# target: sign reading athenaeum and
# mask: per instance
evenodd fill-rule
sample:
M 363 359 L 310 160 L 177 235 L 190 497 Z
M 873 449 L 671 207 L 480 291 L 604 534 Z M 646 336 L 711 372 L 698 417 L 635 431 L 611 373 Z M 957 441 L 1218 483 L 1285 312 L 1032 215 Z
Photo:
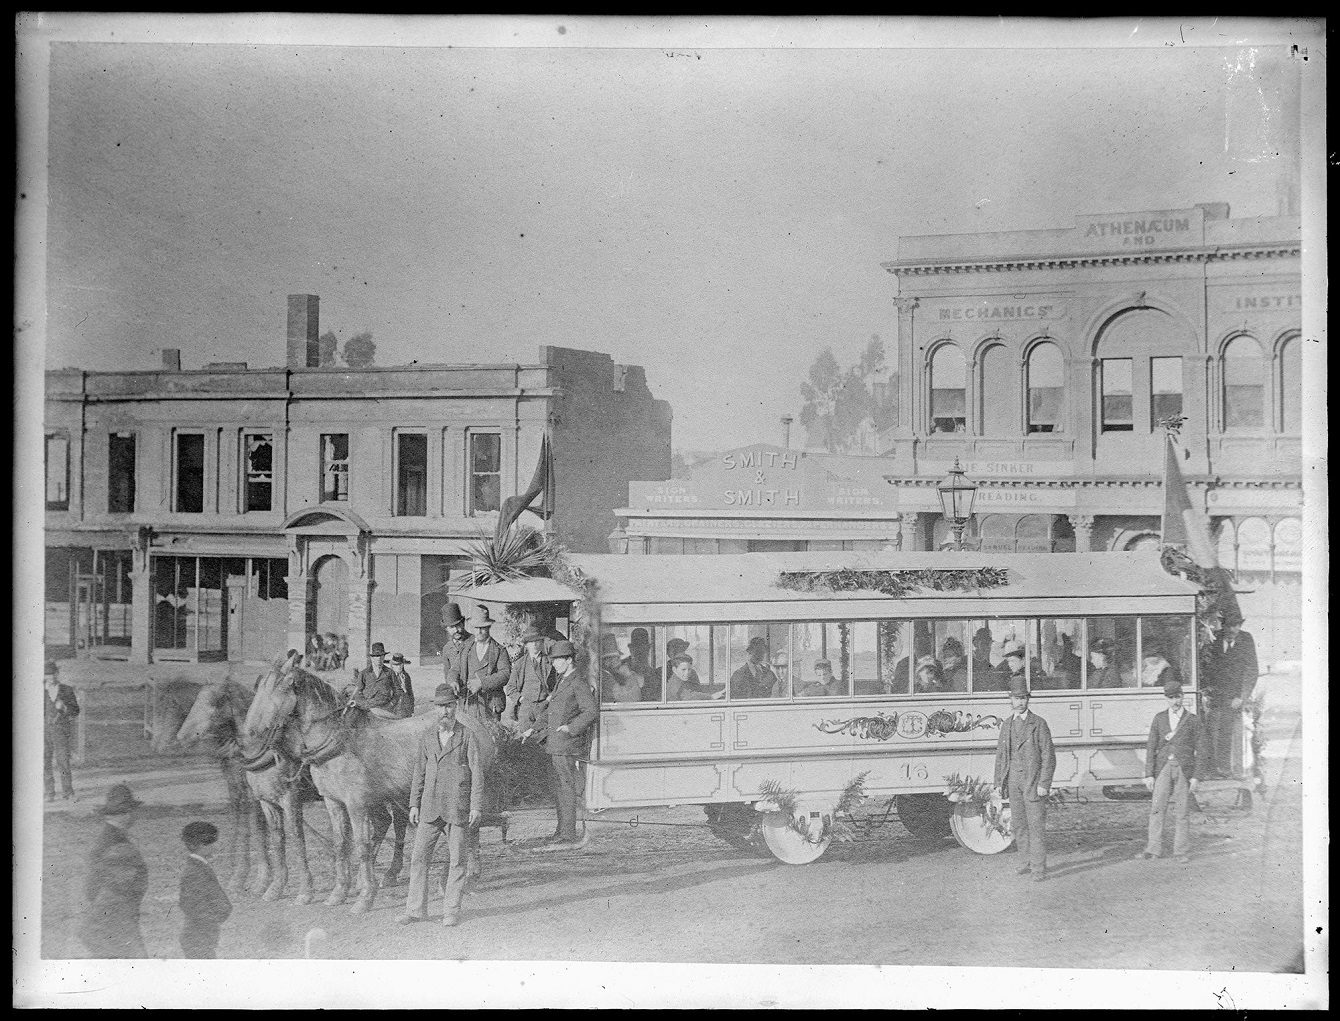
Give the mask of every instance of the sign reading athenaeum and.
M 689 478 L 655 482 L 633 482 L 629 484 L 629 509 L 647 511 L 728 512 L 762 517 L 781 516 L 797 512 L 828 513 L 836 517 L 896 514 L 896 492 L 884 478 L 888 463 L 882 459 L 813 453 L 760 444 L 725 452 L 695 466 Z
M 1204 244 L 1204 211 L 1198 208 L 1178 210 L 1167 210 L 1080 216 L 1076 218 L 1076 233 L 1081 251 L 1124 251 L 1195 247 Z

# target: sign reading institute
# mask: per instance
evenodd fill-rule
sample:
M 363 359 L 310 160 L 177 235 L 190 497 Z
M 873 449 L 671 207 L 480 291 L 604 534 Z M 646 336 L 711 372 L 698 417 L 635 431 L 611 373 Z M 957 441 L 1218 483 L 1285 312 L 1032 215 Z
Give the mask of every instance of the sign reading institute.
M 813 453 L 760 444 L 725 452 L 693 467 L 690 478 L 655 482 L 630 482 L 628 508 L 645 511 L 669 511 L 724 512 L 762 517 L 784 516 L 794 512 L 831 513 L 834 517 L 896 514 L 896 491 L 883 479 L 888 463 L 882 459 Z

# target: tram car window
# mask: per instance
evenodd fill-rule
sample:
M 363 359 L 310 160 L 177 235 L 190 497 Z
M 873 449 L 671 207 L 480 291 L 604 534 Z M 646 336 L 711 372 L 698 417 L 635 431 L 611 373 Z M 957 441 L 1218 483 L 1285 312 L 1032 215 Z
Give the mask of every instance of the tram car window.
M 725 637 L 726 627 L 705 625 L 674 625 L 656 630 L 664 637 L 665 661 L 665 700 L 669 702 L 696 701 L 723 697 L 725 690 L 724 676 L 729 657 Z M 714 632 L 719 632 L 715 643 Z
M 1022 676 L 1029 679 L 1031 667 L 1040 672 L 1040 665 L 1035 663 L 1037 650 L 1028 646 L 1028 627 L 1026 621 L 991 619 L 972 622 L 971 689 L 977 691 L 1009 691 L 1011 677 Z
M 783 624 L 744 624 L 729 626 L 729 645 L 730 667 L 729 697 L 733 701 L 784 698 L 790 693 L 773 668 L 773 661 L 778 653 L 787 654 L 790 643 L 790 626 Z
M 600 643 L 599 688 L 602 704 L 652 704 L 660 702 L 663 687 L 662 670 L 656 655 L 655 628 L 643 626 L 612 626 L 603 630 Z
M 851 671 L 850 624 L 820 623 L 797 623 L 793 628 L 792 690 L 795 698 L 838 697 L 849 695 L 851 691 Z
M 1088 618 L 1086 625 L 1086 685 L 1087 689 L 1132 688 L 1137 686 L 1138 678 L 1136 618 L 1128 617 Z
M 1185 615 L 1171 616 L 1143 616 L 1139 618 L 1140 659 L 1140 687 L 1157 687 L 1171 679 L 1189 685 L 1193 679 L 1192 658 L 1194 646 L 1194 634 Z
M 1029 648 L 1035 652 L 1031 660 L 1030 684 L 1033 691 L 1080 689 L 1082 684 L 1083 662 L 1078 650 L 1082 648 L 1081 621 L 1076 619 L 1045 618 L 1029 622 Z

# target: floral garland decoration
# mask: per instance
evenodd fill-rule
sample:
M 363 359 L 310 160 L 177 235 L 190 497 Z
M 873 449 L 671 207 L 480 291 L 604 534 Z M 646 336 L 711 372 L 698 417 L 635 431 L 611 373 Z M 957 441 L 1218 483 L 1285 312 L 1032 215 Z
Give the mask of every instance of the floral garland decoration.
M 870 771 L 864 771 L 852 780 L 844 789 L 831 815 L 825 814 L 820 832 L 816 835 L 810 832 L 807 818 L 797 814 L 796 807 L 797 790 L 782 788 L 778 781 L 766 780 L 760 786 L 760 800 L 770 802 L 777 806 L 776 810 L 785 813 L 788 819 L 787 828 L 798 834 L 807 843 L 813 845 L 821 844 L 830 838 L 843 842 L 854 841 L 854 833 L 850 821 L 851 814 L 868 796 L 865 792 L 865 783 Z
M 981 808 L 983 817 L 989 829 L 1006 838 L 1010 837 L 1010 832 L 1003 823 L 1001 805 L 996 801 L 994 785 L 977 777 L 964 777 L 957 773 L 945 777 L 947 799 L 952 803 L 962 803 L 975 805 Z
M 782 588 L 795 591 L 817 591 L 840 592 L 873 591 L 895 598 L 903 598 L 919 588 L 937 591 L 967 591 L 1000 587 L 1008 584 L 1008 571 L 1004 568 L 984 567 L 973 569 L 936 569 L 881 571 L 864 571 L 845 568 L 825 571 L 785 571 L 781 573 L 777 584 Z

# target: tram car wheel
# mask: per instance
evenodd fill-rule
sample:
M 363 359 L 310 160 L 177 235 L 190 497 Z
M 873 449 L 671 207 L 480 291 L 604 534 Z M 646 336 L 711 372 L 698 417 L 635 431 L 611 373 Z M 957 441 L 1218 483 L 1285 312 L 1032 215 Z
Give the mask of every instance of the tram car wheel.
M 942 794 L 920 793 L 895 796 L 895 806 L 900 821 L 912 836 L 922 841 L 938 841 L 952 836 L 950 823 L 954 807 Z
M 762 818 L 750 805 L 734 803 L 724 804 L 710 804 L 704 806 L 708 826 L 714 836 L 735 848 L 759 855 L 770 855 L 762 837 Z

